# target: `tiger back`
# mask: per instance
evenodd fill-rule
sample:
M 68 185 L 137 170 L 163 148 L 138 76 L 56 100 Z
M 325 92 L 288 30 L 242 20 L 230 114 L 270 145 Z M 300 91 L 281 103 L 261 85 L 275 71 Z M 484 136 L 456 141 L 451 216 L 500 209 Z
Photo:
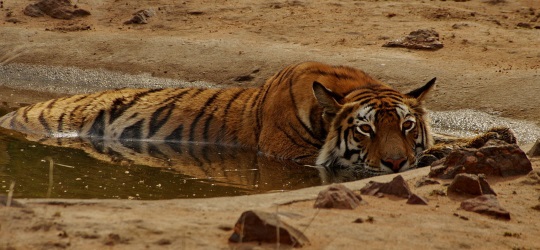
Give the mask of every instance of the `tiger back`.
M 307 62 L 289 66 L 274 75 L 261 88 L 187 89 L 124 89 L 60 98 L 22 108 L 0 118 L 0 126 L 24 132 L 32 140 L 42 140 L 46 138 L 75 137 L 88 139 L 97 152 L 106 152 L 104 140 L 119 140 L 121 145 L 141 151 L 140 141 L 189 142 L 253 148 L 266 155 L 307 164 L 317 164 L 329 168 L 360 167 L 375 175 L 403 171 L 413 167 L 417 153 L 430 147 L 432 143 L 431 135 L 422 102 L 434 83 L 434 79 L 422 87 L 406 94 L 401 93 L 357 69 L 341 66 L 332 66 L 314 62 Z

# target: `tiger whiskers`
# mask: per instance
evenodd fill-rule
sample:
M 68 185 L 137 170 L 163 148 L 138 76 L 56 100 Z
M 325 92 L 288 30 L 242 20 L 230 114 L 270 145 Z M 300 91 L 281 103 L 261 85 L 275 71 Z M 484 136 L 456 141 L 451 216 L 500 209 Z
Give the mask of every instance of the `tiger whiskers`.
M 388 174 L 390 174 L 384 171 L 378 171 L 371 169 L 369 169 L 365 163 L 358 163 L 352 166 L 348 166 L 340 164 L 336 164 L 328 166 L 310 166 L 315 167 L 320 170 L 320 174 L 323 184 L 344 182 L 353 181 L 366 178 Z

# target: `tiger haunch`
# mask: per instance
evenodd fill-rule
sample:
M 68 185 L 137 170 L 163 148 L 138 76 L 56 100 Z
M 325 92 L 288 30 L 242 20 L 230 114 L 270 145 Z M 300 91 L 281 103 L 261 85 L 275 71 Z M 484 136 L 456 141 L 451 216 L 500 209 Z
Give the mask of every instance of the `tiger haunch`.
M 0 118 L 0 126 L 28 133 L 29 139 L 39 140 L 44 137 L 61 137 L 65 136 L 87 138 L 98 151 L 104 151 L 102 140 L 119 140 L 124 144 L 136 149 L 139 141 L 186 141 L 200 143 L 220 144 L 254 148 L 267 155 L 293 160 L 307 164 L 318 164 L 330 168 L 362 167 L 375 174 L 381 174 L 403 171 L 414 165 L 416 154 L 430 147 L 432 140 L 422 101 L 434 84 L 434 79 L 422 87 L 407 94 L 403 94 L 376 80 L 359 70 L 342 66 L 333 66 L 312 62 L 306 62 L 287 67 L 273 76 L 261 88 L 189 89 L 122 89 L 56 99 L 22 108 Z

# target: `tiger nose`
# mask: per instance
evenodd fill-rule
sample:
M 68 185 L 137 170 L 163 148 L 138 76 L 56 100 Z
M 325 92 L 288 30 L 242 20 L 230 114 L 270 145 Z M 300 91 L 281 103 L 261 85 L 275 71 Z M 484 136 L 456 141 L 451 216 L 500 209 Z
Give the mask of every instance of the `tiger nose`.
M 405 158 L 391 159 L 393 158 L 388 158 L 380 161 L 384 164 L 383 165 L 389 168 L 395 173 L 399 172 L 399 171 L 405 164 L 407 159 Z

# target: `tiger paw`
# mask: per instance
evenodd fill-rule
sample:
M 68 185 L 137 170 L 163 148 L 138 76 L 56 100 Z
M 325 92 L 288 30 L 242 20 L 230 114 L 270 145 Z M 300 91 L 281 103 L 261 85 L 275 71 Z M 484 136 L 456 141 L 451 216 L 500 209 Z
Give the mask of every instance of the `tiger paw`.
M 478 148 L 482 147 L 490 140 L 494 139 L 503 141 L 509 144 L 517 144 L 517 139 L 515 135 L 511 129 L 506 127 L 494 127 L 489 130 L 481 135 L 473 138 L 467 143 L 463 146 L 469 148 Z

